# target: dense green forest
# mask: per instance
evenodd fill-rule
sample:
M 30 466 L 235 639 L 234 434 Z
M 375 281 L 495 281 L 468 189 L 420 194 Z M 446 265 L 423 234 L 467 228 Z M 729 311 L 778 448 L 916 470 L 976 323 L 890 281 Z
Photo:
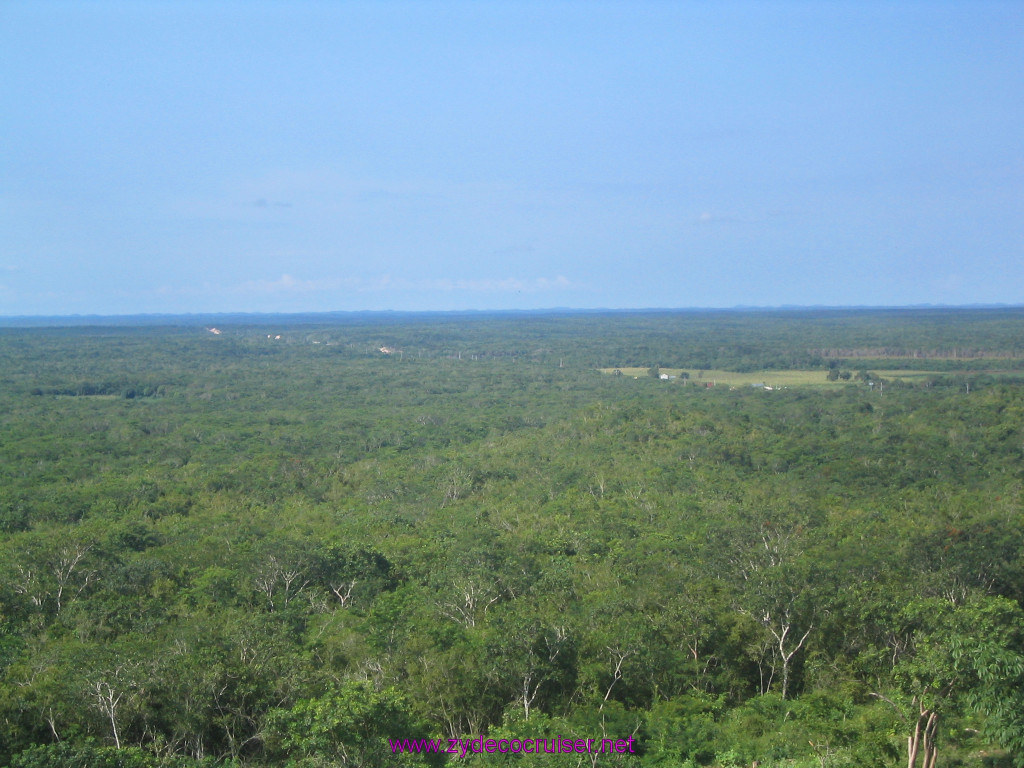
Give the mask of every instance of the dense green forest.
M 1024 766 L 1024 310 L 557 313 L 180 318 L 172 322 L 0 328 L 0 764 L 14 767 L 411 766 L 470 765 L 691 767 Z M 806 370 L 818 384 L 778 388 L 711 386 L 700 370 Z M 629 741 L 629 750 L 600 753 L 511 751 L 542 739 Z M 444 751 L 394 753 L 388 739 L 441 740 Z M 444 750 L 478 737 L 504 743 L 508 751 Z M 614 376 L 601 369 L 646 368 L 656 375 Z M 660 368 L 695 371 L 690 378 L 659 379 Z M 911 369 L 923 374 L 907 380 L 886 373 Z

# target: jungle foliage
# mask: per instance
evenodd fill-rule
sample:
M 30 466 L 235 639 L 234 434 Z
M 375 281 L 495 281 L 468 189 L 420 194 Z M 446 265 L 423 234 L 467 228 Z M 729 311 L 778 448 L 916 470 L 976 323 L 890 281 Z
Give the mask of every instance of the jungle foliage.
M 0 328 L 0 765 L 122 767 L 479 765 L 776 766 L 1024 766 L 1024 312 L 1011 309 L 798 312 L 554 313 L 183 319 L 165 325 Z M 635 738 L 635 755 L 393 755 L 386 739 L 473 738 Z M 818 371 L 827 388 L 712 387 L 699 380 L 601 374 L 616 367 L 749 371 L 798 368 Z M 887 368 L 942 372 L 899 384 L 885 382 Z

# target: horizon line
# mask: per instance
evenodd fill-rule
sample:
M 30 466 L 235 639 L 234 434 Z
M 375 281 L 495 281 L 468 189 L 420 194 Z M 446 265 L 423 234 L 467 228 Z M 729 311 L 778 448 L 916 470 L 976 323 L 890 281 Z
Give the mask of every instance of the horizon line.
M 145 312 L 108 314 L 94 313 L 11 315 L 0 314 L 0 325 L 31 325 L 38 322 L 52 325 L 60 321 L 68 321 L 77 325 L 87 322 L 108 321 L 119 325 L 135 320 L 150 322 L 157 320 L 220 318 L 269 318 L 282 319 L 304 317 L 321 317 L 391 315 L 429 316 L 453 315 L 625 314 L 638 313 L 748 312 L 875 311 L 919 310 L 1024 309 L 1024 304 L 995 303 L 943 304 L 920 303 L 914 304 L 873 305 L 869 304 L 852 305 L 796 304 L 770 305 L 735 305 L 730 307 L 700 306 L 682 307 L 558 307 L 523 309 L 512 308 L 494 309 L 440 309 L 422 310 L 388 309 L 281 311 L 213 311 L 191 312 Z

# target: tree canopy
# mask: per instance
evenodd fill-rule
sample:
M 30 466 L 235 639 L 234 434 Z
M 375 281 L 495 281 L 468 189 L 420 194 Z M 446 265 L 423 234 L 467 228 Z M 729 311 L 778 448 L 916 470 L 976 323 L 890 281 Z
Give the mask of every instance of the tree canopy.
M 1024 765 L 1024 519 L 1021 502 L 1024 410 L 1020 311 L 907 312 L 550 314 L 410 317 L 340 321 L 279 318 L 204 326 L 0 328 L 0 766 L 288 766 L 397 764 L 387 739 L 634 739 L 635 752 L 584 756 L 593 766 L 730 766 Z M 814 382 L 781 388 L 712 386 L 699 378 L 609 375 L 599 369 L 650 368 L 661 370 L 807 370 Z M 581 765 L 579 754 L 478 754 L 406 753 L 400 764 Z

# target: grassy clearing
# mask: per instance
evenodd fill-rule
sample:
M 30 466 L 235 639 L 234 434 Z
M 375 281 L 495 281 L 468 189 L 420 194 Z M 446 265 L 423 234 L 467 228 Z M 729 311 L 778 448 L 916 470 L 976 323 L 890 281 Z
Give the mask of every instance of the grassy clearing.
M 122 395 L 112 394 L 55 394 L 49 396 L 59 399 L 81 399 L 104 400 L 112 400 L 125 399 Z
M 769 386 L 774 388 L 798 386 L 802 387 L 811 386 L 826 388 L 847 386 L 852 383 L 857 383 L 855 379 L 831 381 L 827 381 L 827 371 L 822 369 L 810 370 L 779 370 L 742 373 L 722 370 L 708 370 L 661 368 L 660 373 L 678 377 L 684 373 L 688 374 L 689 380 L 678 378 L 671 383 L 686 383 L 691 384 L 738 387 L 745 386 Z M 903 379 L 909 382 L 937 375 L 964 375 L 959 372 L 947 372 L 909 369 L 875 370 L 873 375 L 889 380 Z M 649 369 L 640 367 L 600 368 L 601 373 L 613 374 L 617 370 L 627 377 L 647 378 Z M 971 374 L 980 374 L 986 372 L 976 371 Z M 1000 375 L 1007 375 L 1004 371 Z
M 779 370 L 742 373 L 722 370 L 708 370 L 661 368 L 661 373 L 678 377 L 684 373 L 688 374 L 689 380 L 678 378 L 672 383 L 679 383 L 685 381 L 690 384 L 700 384 L 711 383 L 716 386 L 729 386 L 733 387 L 762 385 L 775 388 L 796 386 L 843 387 L 854 381 L 827 381 L 827 371 L 821 369 L 813 370 Z M 898 378 L 911 380 L 936 375 L 936 371 L 906 370 L 877 371 L 877 375 L 889 380 Z M 623 376 L 642 378 L 648 376 L 648 368 L 624 367 L 622 368 L 604 368 L 600 371 L 611 375 L 616 370 L 620 370 Z
M 840 386 L 848 382 L 829 382 L 826 378 L 827 373 L 823 370 L 782 370 L 741 373 L 722 370 L 708 370 L 661 368 L 660 373 L 678 377 L 683 373 L 688 374 L 689 380 L 678 378 L 672 383 L 686 381 L 690 384 L 700 384 L 711 383 L 717 386 L 752 386 L 757 385 L 777 387 L 788 386 Z M 604 373 L 612 374 L 616 370 L 620 370 L 623 376 L 642 378 L 648 377 L 648 368 L 638 368 L 624 367 L 619 369 L 611 368 L 599 369 Z

